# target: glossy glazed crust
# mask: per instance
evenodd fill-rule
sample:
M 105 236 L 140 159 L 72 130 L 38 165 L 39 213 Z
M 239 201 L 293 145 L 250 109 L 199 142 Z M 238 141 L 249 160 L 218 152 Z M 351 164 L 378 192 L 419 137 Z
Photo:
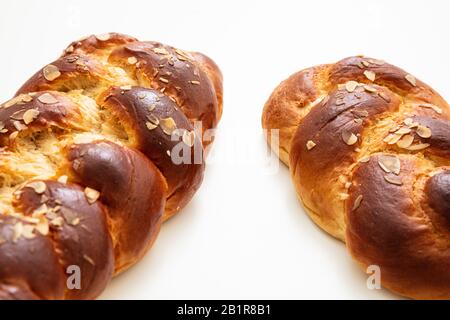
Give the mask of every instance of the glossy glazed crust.
M 126 270 L 140 259 L 155 241 L 163 221 L 177 212 L 188 203 L 202 182 L 204 167 L 203 148 L 212 141 L 201 141 L 202 132 L 216 127 L 222 111 L 222 76 L 214 62 L 202 54 L 190 53 L 154 42 L 141 42 L 129 36 L 113 33 L 105 35 L 91 36 L 72 43 L 58 60 L 44 67 L 22 86 L 15 97 L 0 107 L 0 299 L 93 299 L 102 292 L 112 276 Z M 73 273 L 80 272 L 79 288 L 69 286 L 77 283 Z
M 449 298 L 450 278 L 449 268 L 450 258 L 448 224 L 449 211 L 448 198 L 450 192 L 448 180 L 450 169 L 450 109 L 447 103 L 432 89 L 403 70 L 379 60 L 362 57 L 351 57 L 334 64 L 320 66 L 301 71 L 284 82 L 274 91 L 263 112 L 263 128 L 280 129 L 280 158 L 289 165 L 293 181 L 299 196 L 312 219 L 327 232 L 345 242 L 353 257 L 365 268 L 370 265 L 380 265 L 382 285 L 400 294 L 415 298 Z

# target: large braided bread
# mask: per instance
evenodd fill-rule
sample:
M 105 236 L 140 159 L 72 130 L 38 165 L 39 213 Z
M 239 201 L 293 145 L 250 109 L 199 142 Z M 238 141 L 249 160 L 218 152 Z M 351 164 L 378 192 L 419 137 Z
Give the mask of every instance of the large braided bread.
M 345 242 L 353 258 L 364 268 L 374 264 L 380 267 L 382 284 L 396 293 L 415 298 L 450 298 L 450 108 L 443 98 L 427 85 L 401 69 L 381 61 L 359 56 L 345 59 L 334 64 L 322 65 L 298 72 L 280 84 L 265 105 L 262 120 L 264 129 L 279 129 L 279 150 L 275 150 L 290 170 L 298 195 L 313 221 L 329 233 Z
M 25 83 L 14 98 L 0 107 L 0 299 L 70 299 L 93 298 L 100 294 L 111 277 L 135 263 L 153 243 L 162 222 L 185 206 L 201 184 L 204 170 L 202 133 L 216 126 L 221 116 L 222 104 L 222 76 L 214 62 L 202 54 L 184 51 L 155 42 L 140 42 L 129 36 L 112 33 L 99 36 L 91 36 L 72 43 L 57 60 L 46 66 Z M 68 288 L 66 284 L 72 265 L 80 268 L 81 288 Z M 194 123 L 200 123 L 199 129 L 194 132 Z

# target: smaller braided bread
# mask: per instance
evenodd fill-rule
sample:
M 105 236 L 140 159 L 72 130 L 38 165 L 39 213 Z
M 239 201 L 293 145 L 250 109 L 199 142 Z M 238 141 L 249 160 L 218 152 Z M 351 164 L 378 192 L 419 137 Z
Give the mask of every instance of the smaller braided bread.
M 344 59 L 334 64 L 322 65 L 300 71 L 281 83 L 268 100 L 263 111 L 262 124 L 266 130 L 279 129 L 279 150 L 274 150 L 290 170 L 298 195 L 311 218 L 327 232 L 345 242 L 354 259 L 365 269 L 372 264 L 380 267 L 382 284 L 396 293 L 413 298 L 450 298 L 450 108 L 444 99 L 430 87 L 405 71 L 379 60 L 358 56 Z

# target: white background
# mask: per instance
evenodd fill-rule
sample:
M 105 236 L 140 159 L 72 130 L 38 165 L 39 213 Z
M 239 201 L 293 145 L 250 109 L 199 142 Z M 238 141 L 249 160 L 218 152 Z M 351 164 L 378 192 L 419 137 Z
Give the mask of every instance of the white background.
M 296 197 L 287 169 L 282 165 L 276 170 L 269 166 L 260 123 L 263 104 L 277 84 L 295 71 L 318 64 L 334 62 L 350 55 L 363 54 L 388 61 L 405 69 L 431 85 L 445 97 L 449 98 L 450 49 L 449 42 L 450 21 L 448 1 L 238 1 L 123 1 L 14 1 L 0 1 L 0 100 L 6 101 L 31 74 L 57 57 L 68 43 L 85 35 L 113 31 L 130 34 L 143 40 L 157 40 L 188 50 L 200 51 L 212 57 L 222 69 L 225 80 L 225 99 L 224 114 L 203 185 L 193 200 L 183 212 L 165 224 L 155 245 L 145 258 L 127 272 L 114 279 L 100 298 L 109 299 L 214 299 L 218 298 L 251 299 L 290 299 L 309 298 L 376 299 L 399 298 L 385 290 L 367 290 L 366 276 L 352 261 L 343 245 L 317 228 L 304 213 Z

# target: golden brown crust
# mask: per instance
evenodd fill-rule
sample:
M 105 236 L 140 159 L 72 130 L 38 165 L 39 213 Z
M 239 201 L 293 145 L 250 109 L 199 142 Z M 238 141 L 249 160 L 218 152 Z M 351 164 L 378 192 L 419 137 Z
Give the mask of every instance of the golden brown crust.
M 450 167 L 450 107 L 433 89 L 403 70 L 378 60 L 362 57 L 350 57 L 334 64 L 307 69 L 296 74 L 281 84 L 274 92 L 264 108 L 263 128 L 281 129 L 280 158 L 288 162 L 298 195 L 313 220 L 330 234 L 346 242 L 348 249 L 361 266 L 378 265 L 381 269 L 381 279 L 384 286 L 400 294 L 415 298 L 449 298 L 450 278 L 450 258 L 448 225 L 450 184 L 448 179 Z
M 0 299 L 92 299 L 99 295 L 113 276 L 127 269 L 142 257 L 155 241 L 163 221 L 177 212 L 187 204 L 201 184 L 204 170 L 203 147 L 211 141 L 201 141 L 202 131 L 216 127 L 220 117 L 222 105 L 222 75 L 212 60 L 200 54 L 187 52 L 154 42 L 141 42 L 129 36 L 113 33 L 105 35 L 91 36 L 72 43 L 56 61 L 40 70 L 25 83 L 14 98 L 0 107 Z M 73 265 L 80 269 L 81 289 L 70 289 L 67 284 Z M 203 127 L 196 132 L 194 126 L 198 119 Z

